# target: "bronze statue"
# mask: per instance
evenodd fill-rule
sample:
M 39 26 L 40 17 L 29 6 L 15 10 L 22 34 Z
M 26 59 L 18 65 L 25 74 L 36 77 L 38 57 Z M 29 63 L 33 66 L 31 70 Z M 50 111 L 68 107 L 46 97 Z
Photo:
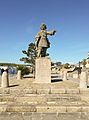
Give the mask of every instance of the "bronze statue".
M 47 35 L 51 35 L 51 36 L 55 34 L 56 31 L 54 30 L 50 31 L 46 31 L 47 28 L 45 24 L 42 24 L 40 27 L 40 31 L 35 38 L 35 44 L 37 53 L 37 57 L 43 57 L 47 56 L 47 52 L 46 54 L 47 48 L 51 47 L 50 46 L 50 43 L 47 37 Z

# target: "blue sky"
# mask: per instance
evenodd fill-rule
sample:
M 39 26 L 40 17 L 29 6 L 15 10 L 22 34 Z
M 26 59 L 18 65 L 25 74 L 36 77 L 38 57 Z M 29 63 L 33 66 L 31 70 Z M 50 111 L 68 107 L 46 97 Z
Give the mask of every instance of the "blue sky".
M 64 63 L 69 62 L 75 63 L 83 59 L 83 58 L 87 58 L 87 53 L 89 50 L 89 0 L 0 0 L 0 62 L 1 62 L 23 63 L 18 60 L 22 57 L 23 57 L 22 50 L 26 50 L 28 46 L 29 43 L 34 42 L 34 38 L 38 31 L 39 31 L 39 27 L 41 23 L 43 23 L 47 24 L 48 31 L 49 30 L 55 29 L 57 31 L 55 35 L 56 36 L 49 37 L 51 36 L 48 37 L 51 43 L 51 47 L 48 51 L 50 54 L 51 59 L 53 62 L 60 61 Z

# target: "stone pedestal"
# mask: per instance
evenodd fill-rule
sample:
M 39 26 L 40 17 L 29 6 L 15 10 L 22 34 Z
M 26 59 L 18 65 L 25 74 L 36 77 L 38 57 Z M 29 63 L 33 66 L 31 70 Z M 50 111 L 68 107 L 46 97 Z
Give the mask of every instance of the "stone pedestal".
M 49 58 L 45 57 L 40 57 L 42 58 L 37 58 L 35 62 L 35 71 L 36 69 L 35 74 L 35 83 L 51 83 L 51 60 Z
M 18 70 L 17 75 L 17 80 L 20 80 L 21 78 L 21 70 Z
M 8 74 L 5 70 L 2 75 L 1 86 L 2 88 L 6 88 L 9 87 L 9 83 Z
M 82 71 L 80 77 L 80 88 L 87 88 L 87 72 L 86 71 Z
M 64 71 L 63 76 L 63 81 L 67 80 L 67 71 Z

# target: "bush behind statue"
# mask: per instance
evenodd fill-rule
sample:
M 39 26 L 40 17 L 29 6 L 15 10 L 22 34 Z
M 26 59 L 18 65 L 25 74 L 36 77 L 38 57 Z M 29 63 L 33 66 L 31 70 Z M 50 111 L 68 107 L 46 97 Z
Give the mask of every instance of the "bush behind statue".
M 29 74 L 30 72 L 29 68 L 25 66 L 21 65 L 17 67 L 17 70 L 21 70 L 21 74 L 22 76 L 25 75 Z

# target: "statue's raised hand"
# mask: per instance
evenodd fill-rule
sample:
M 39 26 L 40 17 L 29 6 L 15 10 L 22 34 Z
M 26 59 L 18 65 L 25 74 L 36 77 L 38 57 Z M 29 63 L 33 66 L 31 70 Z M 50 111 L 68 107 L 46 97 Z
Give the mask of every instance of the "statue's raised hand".
M 53 30 L 53 36 L 56 32 L 56 30 Z

